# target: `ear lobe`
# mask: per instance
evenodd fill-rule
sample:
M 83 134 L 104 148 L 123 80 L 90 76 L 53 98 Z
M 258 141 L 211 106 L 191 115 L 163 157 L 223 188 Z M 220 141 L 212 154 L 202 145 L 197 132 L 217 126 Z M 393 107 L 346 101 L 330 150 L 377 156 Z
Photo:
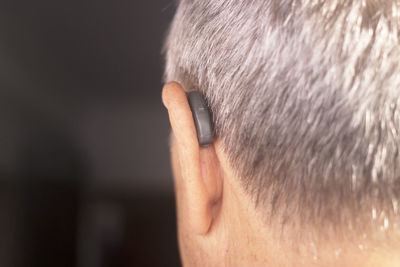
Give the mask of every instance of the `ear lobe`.
M 180 220 L 184 220 L 193 231 L 198 234 L 205 234 L 209 231 L 213 218 L 213 210 L 214 204 L 220 193 L 219 172 L 215 166 L 218 166 L 218 161 L 213 146 L 206 148 L 200 148 L 197 138 L 196 131 L 192 115 L 185 91 L 178 83 L 169 83 L 164 86 L 162 96 L 164 104 L 168 110 L 174 141 L 172 147 L 179 164 L 175 164 L 178 169 L 179 175 L 175 175 L 175 183 L 177 188 L 178 212 Z

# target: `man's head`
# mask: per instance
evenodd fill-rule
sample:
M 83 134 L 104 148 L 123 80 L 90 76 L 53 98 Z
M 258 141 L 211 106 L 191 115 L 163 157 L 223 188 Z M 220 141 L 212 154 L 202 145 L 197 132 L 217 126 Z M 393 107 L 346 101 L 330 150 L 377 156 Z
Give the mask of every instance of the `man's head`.
M 399 255 L 400 206 L 400 2 L 396 0 L 263 0 L 181 0 L 166 42 L 166 81 L 178 81 L 166 85 L 163 92 L 163 100 L 169 111 L 172 128 L 172 154 L 177 196 L 179 240 L 184 264 L 204 266 L 266 266 L 270 265 L 305 266 L 315 265 L 384 266 L 382 260 L 394 262 Z M 185 92 L 197 90 L 203 93 L 212 112 L 217 140 L 210 148 L 199 148 Z

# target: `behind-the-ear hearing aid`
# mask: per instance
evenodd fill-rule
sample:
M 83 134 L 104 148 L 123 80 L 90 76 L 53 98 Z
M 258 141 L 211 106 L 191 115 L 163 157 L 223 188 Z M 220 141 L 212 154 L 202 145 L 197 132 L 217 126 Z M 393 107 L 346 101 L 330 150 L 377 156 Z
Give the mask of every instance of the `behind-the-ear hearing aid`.
M 196 129 L 198 140 L 200 145 L 204 147 L 208 147 L 209 145 L 213 143 L 214 136 L 213 127 L 212 123 L 211 116 L 209 109 L 201 93 L 196 91 L 188 92 L 188 99 L 189 103 L 192 113 Z

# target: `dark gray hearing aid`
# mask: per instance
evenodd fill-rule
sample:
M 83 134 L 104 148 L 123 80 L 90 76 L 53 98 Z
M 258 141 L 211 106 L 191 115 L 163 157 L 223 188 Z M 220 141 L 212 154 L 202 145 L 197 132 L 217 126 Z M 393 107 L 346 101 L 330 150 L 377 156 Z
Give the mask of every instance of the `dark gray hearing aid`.
M 207 105 L 201 93 L 196 91 L 188 92 L 188 99 L 190 107 L 192 112 L 197 134 L 198 140 L 200 145 L 204 147 L 208 147 L 209 145 L 213 143 L 214 135 L 213 131 L 213 127 L 210 113 Z

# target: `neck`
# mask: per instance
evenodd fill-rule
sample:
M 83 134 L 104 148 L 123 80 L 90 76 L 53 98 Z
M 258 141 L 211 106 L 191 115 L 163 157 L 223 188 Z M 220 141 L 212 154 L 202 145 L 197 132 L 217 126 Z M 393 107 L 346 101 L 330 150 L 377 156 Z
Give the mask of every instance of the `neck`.
M 348 267 L 360 266 L 367 267 L 400 267 L 400 245 L 392 244 L 385 247 L 380 244 L 388 244 L 386 240 L 372 241 L 362 237 L 357 241 L 340 240 L 317 241 L 310 235 L 309 239 L 302 229 L 301 237 L 293 231 L 283 234 L 281 225 L 273 225 L 269 226 L 265 219 L 256 208 L 253 202 L 240 184 L 239 180 L 234 175 L 225 158 L 221 153 L 222 149 L 217 149 L 224 172 L 223 188 L 224 193 L 221 210 L 223 211 L 217 221 L 215 228 L 222 234 L 225 245 L 220 249 L 218 257 L 224 259 L 224 266 L 321 266 L 333 267 L 335 266 Z
M 226 212 L 223 215 L 224 219 L 220 221 L 224 224 L 226 245 L 222 253 L 226 266 L 295 266 L 303 267 L 318 266 L 337 267 L 335 266 L 348 267 L 360 266 L 367 267 L 396 267 L 400 266 L 400 247 L 394 250 L 395 245 L 386 247 L 373 247 L 368 240 L 358 242 L 354 241 L 350 242 L 331 240 L 325 243 L 318 241 L 314 241 L 312 238 L 300 240 L 297 236 L 287 236 L 282 240 L 277 233 L 279 229 L 270 229 L 258 213 L 249 199 L 241 192 L 233 191 L 227 195 L 231 200 L 224 203 Z M 237 186 L 224 184 L 224 186 Z M 384 243 L 383 239 L 379 245 Z

